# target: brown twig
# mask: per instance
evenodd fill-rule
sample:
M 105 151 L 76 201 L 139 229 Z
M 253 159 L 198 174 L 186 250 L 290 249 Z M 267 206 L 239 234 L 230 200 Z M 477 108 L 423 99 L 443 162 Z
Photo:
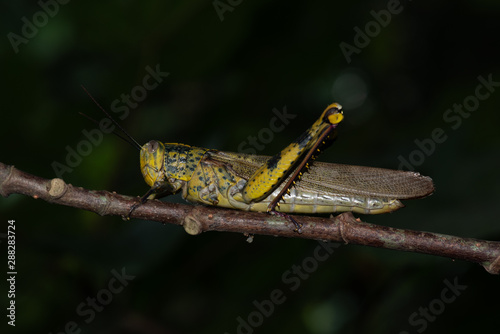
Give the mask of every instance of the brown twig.
M 458 237 L 434 233 L 399 229 L 365 223 L 356 218 L 350 213 L 343 213 L 331 219 L 305 216 L 296 217 L 303 225 L 301 234 L 294 232 L 294 227 L 285 219 L 263 213 L 248 212 L 196 205 L 187 205 L 167 203 L 156 200 L 152 200 L 140 206 L 131 214 L 131 218 L 137 218 L 173 224 L 182 225 L 187 233 L 194 235 L 207 231 L 224 231 L 248 234 L 256 234 L 324 240 L 398 250 L 429 254 L 479 263 L 491 274 L 500 274 L 500 242 Z M 0 194 L 5 197 L 15 193 L 26 195 L 52 203 L 64 205 L 91 211 L 101 215 L 113 215 L 126 216 L 131 206 L 139 199 L 105 191 L 95 191 L 73 186 L 60 179 L 44 179 L 21 171 L 11 166 L 0 163 Z

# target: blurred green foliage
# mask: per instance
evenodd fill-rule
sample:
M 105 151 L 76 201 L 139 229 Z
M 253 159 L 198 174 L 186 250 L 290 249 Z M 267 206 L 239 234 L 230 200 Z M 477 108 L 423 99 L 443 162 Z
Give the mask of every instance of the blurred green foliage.
M 491 93 L 455 130 L 443 117 L 446 110 L 474 95 L 479 75 L 500 82 L 499 52 L 500 5 L 494 1 L 403 1 L 384 27 L 373 18 L 388 7 L 387 1 L 320 2 L 254 1 L 92 1 L 64 3 L 26 42 L 13 47 L 12 34 L 22 36 L 24 20 L 43 19 L 43 9 L 38 2 L 11 2 L 2 4 L 0 27 L 5 37 L 0 45 L 2 64 L 1 162 L 45 178 L 55 177 L 53 162 L 66 163 L 67 147 L 75 148 L 85 137 L 81 131 L 96 128 L 77 112 L 100 118 L 100 112 L 79 86 L 84 85 L 106 109 L 141 84 L 148 66 L 170 73 L 121 123 L 140 143 L 155 139 L 237 152 L 242 142 L 269 125 L 275 107 L 297 116 L 258 153 L 272 155 L 296 137 L 334 100 L 344 105 L 345 115 L 337 142 L 319 158 L 324 161 L 397 168 L 401 157 L 408 159 L 418 148 L 414 140 L 426 140 L 437 127 L 443 129 L 447 140 L 437 144 L 415 169 L 434 178 L 437 192 L 427 199 L 406 203 L 408 207 L 390 215 L 361 217 L 371 223 L 498 241 L 500 232 L 496 209 L 499 201 L 499 121 L 500 91 Z M 125 222 L 117 217 L 103 217 L 17 195 L 0 199 L 2 232 L 6 233 L 7 219 L 16 219 L 17 311 L 16 328 L 8 327 L 8 332 L 61 333 L 71 320 L 84 333 L 238 333 L 239 317 L 245 320 L 257 310 L 253 302 L 267 300 L 275 289 L 283 290 L 285 301 L 266 316 L 252 318 L 259 328 L 246 329 L 246 333 L 416 333 L 467 333 L 497 329 L 499 291 L 497 278 L 476 265 L 430 256 L 353 246 L 341 246 L 292 291 L 281 276 L 313 255 L 318 242 L 257 236 L 251 245 L 240 234 L 214 233 L 190 237 L 179 227 L 135 220 Z M 148 189 L 139 172 L 138 152 L 109 134 L 71 172 L 62 175 L 66 182 L 92 189 L 103 189 L 140 196 Z M 76 311 L 88 298 L 103 297 L 115 270 L 123 270 L 135 277 L 90 321 Z M 369 23 L 380 30 L 347 61 L 340 46 L 343 41 L 356 48 L 356 26 L 363 32 Z M 455 280 L 468 287 L 443 309 L 437 309 L 446 280 Z M 410 315 L 431 304 L 438 315 L 423 322 L 409 322 Z M 229 6 L 233 9 L 218 13 L 213 3 Z M 166 200 L 183 201 L 177 196 Z

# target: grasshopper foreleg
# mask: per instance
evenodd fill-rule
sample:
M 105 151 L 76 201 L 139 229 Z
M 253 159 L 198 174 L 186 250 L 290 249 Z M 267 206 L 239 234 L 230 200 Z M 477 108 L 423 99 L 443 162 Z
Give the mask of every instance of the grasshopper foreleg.
M 128 212 L 127 216 L 124 217 L 124 219 L 129 220 L 132 213 L 135 209 L 142 205 L 149 199 L 153 199 L 155 197 L 149 198 L 151 195 L 155 195 L 155 192 L 156 188 L 152 187 L 152 188 L 148 190 L 148 191 L 145 195 L 141 197 L 138 203 L 133 204 L 130 208 L 129 212 Z

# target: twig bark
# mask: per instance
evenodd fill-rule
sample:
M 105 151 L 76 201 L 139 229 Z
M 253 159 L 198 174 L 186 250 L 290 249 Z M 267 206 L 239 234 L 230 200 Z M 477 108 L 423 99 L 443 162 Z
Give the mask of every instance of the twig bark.
M 246 235 L 256 234 L 324 240 L 436 255 L 461 260 L 479 263 L 491 274 L 500 274 L 500 242 L 465 238 L 441 234 L 393 228 L 365 223 L 356 218 L 350 213 L 344 213 L 330 219 L 317 217 L 302 216 L 294 218 L 303 224 L 302 233 L 295 232 L 292 224 L 282 218 L 262 213 L 248 212 L 212 207 L 166 203 L 156 200 L 152 200 L 140 206 L 132 213 L 131 217 L 179 225 L 183 226 L 187 233 L 194 235 L 207 231 L 222 231 L 242 233 Z M 91 211 L 101 215 L 111 215 L 126 216 L 131 206 L 139 199 L 105 191 L 94 191 L 66 184 L 62 179 L 44 179 L 21 171 L 11 166 L 0 163 L 0 194 L 5 197 L 15 193 L 22 194 L 56 204 L 64 205 Z

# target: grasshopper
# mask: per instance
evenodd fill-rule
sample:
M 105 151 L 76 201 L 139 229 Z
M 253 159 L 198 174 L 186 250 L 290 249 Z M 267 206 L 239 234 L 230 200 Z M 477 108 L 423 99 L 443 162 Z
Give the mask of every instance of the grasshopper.
M 330 142 L 336 134 L 336 128 L 344 118 L 341 104 L 335 103 L 329 105 L 311 127 L 293 142 L 273 157 L 227 152 L 175 143 L 163 143 L 153 139 L 141 147 L 95 100 L 93 100 L 130 140 L 119 136 L 140 150 L 140 168 L 145 181 L 151 189 L 142 197 L 140 203 L 133 206 L 128 215 L 138 206 L 147 200 L 181 192 L 184 199 L 190 202 L 241 210 L 274 213 L 291 219 L 300 232 L 300 226 L 287 213 L 309 214 L 342 212 L 349 211 L 366 214 L 377 214 L 391 212 L 403 206 L 400 200 L 419 198 L 430 195 L 434 190 L 432 179 L 414 172 L 331 163 L 313 162 L 323 146 Z
M 350 211 L 367 214 L 376 214 L 390 212 L 404 206 L 399 200 L 424 197 L 432 193 L 434 189 L 432 180 L 418 173 L 377 168 L 318 162 L 310 163 L 320 151 L 319 147 L 325 144 L 335 134 L 337 125 L 343 120 L 342 106 L 337 103 L 330 104 L 312 126 L 297 139 L 273 157 L 226 152 L 174 143 L 163 143 L 153 140 L 141 147 L 140 152 L 141 171 L 146 182 L 151 188 L 147 195 L 152 198 L 182 191 L 182 198 L 191 202 L 249 211 L 314 214 Z

